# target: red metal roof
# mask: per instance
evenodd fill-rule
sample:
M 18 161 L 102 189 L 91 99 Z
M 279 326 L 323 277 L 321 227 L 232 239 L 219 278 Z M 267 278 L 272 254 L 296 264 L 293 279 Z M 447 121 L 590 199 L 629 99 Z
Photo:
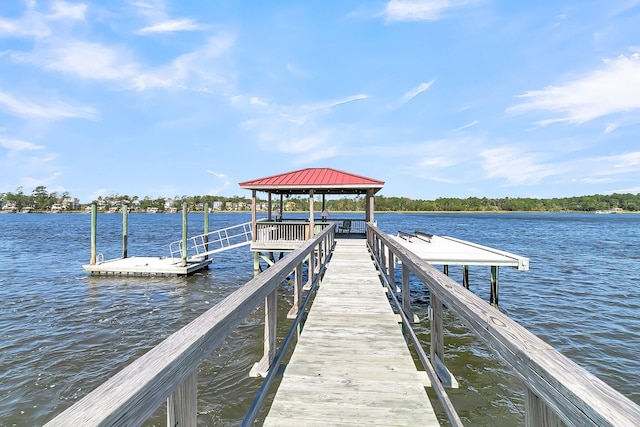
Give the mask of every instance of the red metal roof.
M 286 173 L 266 177 L 239 183 L 241 188 L 279 193 L 305 193 L 312 189 L 320 193 L 362 193 L 371 188 L 375 193 L 385 185 L 383 181 L 377 180 L 354 174 L 330 168 L 307 168 Z

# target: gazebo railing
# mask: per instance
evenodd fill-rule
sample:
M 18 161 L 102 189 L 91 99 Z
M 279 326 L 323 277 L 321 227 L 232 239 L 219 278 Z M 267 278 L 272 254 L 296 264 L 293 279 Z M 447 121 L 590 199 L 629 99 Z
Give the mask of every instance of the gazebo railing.
M 310 222 L 302 220 L 286 220 L 282 221 L 261 221 L 256 223 L 256 229 L 257 233 L 254 241 L 260 244 L 275 243 L 298 243 L 306 241 L 311 237 L 310 230 Z M 336 234 L 340 235 L 357 234 L 365 234 L 366 223 L 364 219 L 333 219 L 314 222 L 314 235 L 330 226 L 336 225 Z

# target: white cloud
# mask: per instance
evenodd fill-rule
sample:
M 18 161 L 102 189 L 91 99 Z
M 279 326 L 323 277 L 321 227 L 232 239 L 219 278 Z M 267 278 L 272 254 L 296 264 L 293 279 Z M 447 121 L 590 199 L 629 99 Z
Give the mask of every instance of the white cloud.
M 427 90 L 431 87 L 435 80 L 431 80 L 430 82 L 425 82 L 412 89 L 403 95 L 399 102 L 399 105 L 402 105 L 408 102 L 423 92 Z
M 478 124 L 480 122 L 477 120 L 475 120 L 471 122 L 456 129 L 457 130 L 462 130 L 470 128 Z
M 186 18 L 173 19 L 167 14 L 165 5 L 163 0 L 149 0 L 143 1 L 129 2 L 135 7 L 138 14 L 144 16 L 150 24 L 136 32 L 139 34 L 170 33 L 185 31 L 195 31 L 204 29 L 206 26 L 201 25 L 192 19 Z
M 204 26 L 198 24 L 191 19 L 177 19 L 160 22 L 155 24 L 144 28 L 138 31 L 139 34 L 162 33 L 170 33 L 182 31 L 193 31 L 200 30 L 204 28 Z
M 0 35 L 3 35 L 11 37 L 35 37 L 39 38 L 48 36 L 51 34 L 51 30 L 45 22 L 40 14 L 29 12 L 27 15 L 15 20 L 0 18 Z
M 228 79 L 221 74 L 228 72 L 223 68 L 226 61 L 220 59 L 234 43 L 234 38 L 227 34 L 221 34 L 209 39 L 206 44 L 196 50 L 177 57 L 170 64 L 153 69 L 147 68 L 131 58 L 131 54 L 126 48 L 117 46 L 113 47 L 97 43 L 78 40 L 55 40 L 30 52 L 12 52 L 8 55 L 14 62 L 32 64 L 50 71 L 55 71 L 88 80 L 101 81 L 112 81 L 128 89 L 143 90 L 155 88 L 172 88 L 200 90 L 204 85 L 225 83 Z M 215 70 L 222 70 L 218 74 Z
M 506 180 L 508 185 L 517 185 L 536 184 L 548 176 L 556 175 L 557 171 L 550 165 L 543 163 L 540 159 L 538 155 L 525 153 L 508 146 L 502 146 L 481 151 L 479 154 L 482 159 L 482 166 L 488 178 L 501 178 Z
M 614 114 L 626 115 L 640 109 L 640 54 L 636 53 L 630 56 L 622 55 L 615 59 L 605 60 L 603 67 L 575 80 L 559 86 L 550 86 L 542 90 L 528 92 L 519 96 L 526 101 L 506 109 L 508 113 L 517 114 L 535 111 L 544 111 L 555 113 L 557 117 L 538 121 L 542 126 L 557 122 L 580 124 L 606 116 Z
M 0 35 L 15 37 L 27 37 L 44 38 L 52 35 L 53 31 L 49 21 L 84 20 L 88 5 L 80 3 L 70 3 L 63 0 L 58 0 L 52 3 L 50 13 L 42 13 L 37 11 L 37 1 L 26 1 L 27 10 L 24 15 L 16 19 L 8 19 L 0 18 Z
M 10 151 L 25 151 L 42 150 L 46 148 L 45 146 L 37 145 L 30 142 L 21 140 L 15 139 L 4 138 L 0 137 L 0 146 Z
M 387 22 L 416 21 L 435 21 L 443 18 L 446 12 L 452 9 L 461 7 L 479 2 L 477 0 L 390 0 L 387 4 L 383 13 L 386 18 Z
M 65 1 L 60 0 L 53 2 L 52 9 L 52 14 L 47 15 L 47 19 L 54 20 L 66 19 L 77 20 L 84 20 L 87 9 L 87 5 L 80 3 L 69 3 Z
M 607 191 L 607 194 L 615 194 L 613 193 L 620 194 L 628 194 L 626 193 L 633 194 L 640 194 L 640 186 L 635 186 L 637 187 L 632 187 L 616 189 L 616 190 Z
M 608 161 L 612 163 L 614 168 L 621 169 L 626 169 L 630 168 L 639 169 L 638 166 L 640 166 L 640 152 L 631 152 L 620 155 L 612 156 L 608 157 Z
M 205 45 L 194 51 L 178 57 L 169 65 L 141 73 L 133 78 L 133 87 L 138 91 L 158 87 L 187 88 L 198 89 L 209 84 L 218 85 L 227 83 L 232 71 L 225 69 L 226 63 L 223 56 L 229 52 L 235 41 L 234 37 L 229 34 L 220 34 L 209 39 Z
M 59 120 L 73 118 L 94 118 L 96 114 L 90 107 L 74 106 L 58 100 L 50 101 L 45 105 L 17 99 L 11 95 L 0 91 L 0 105 L 2 105 L 10 112 L 18 116 L 28 118 L 35 118 L 51 120 Z
M 206 173 L 210 174 L 218 178 L 222 178 L 226 177 L 226 175 L 221 173 L 218 173 L 214 171 L 210 170 L 206 170 Z
M 337 106 L 360 100 L 364 100 L 370 98 L 365 94 L 358 94 L 335 100 L 330 100 L 325 102 L 303 105 L 302 108 L 304 110 L 327 110 Z
M 131 79 L 138 71 L 139 66 L 132 62 L 126 60 L 127 53 L 122 50 L 109 47 L 101 44 L 76 40 L 61 40 L 39 48 L 29 53 L 20 52 L 12 53 L 11 57 L 14 61 L 29 63 L 42 67 L 47 70 L 60 72 L 89 80 L 116 80 Z
M 438 156 L 429 157 L 422 160 L 418 162 L 417 166 L 421 168 L 445 168 L 456 165 L 458 161 L 450 157 Z

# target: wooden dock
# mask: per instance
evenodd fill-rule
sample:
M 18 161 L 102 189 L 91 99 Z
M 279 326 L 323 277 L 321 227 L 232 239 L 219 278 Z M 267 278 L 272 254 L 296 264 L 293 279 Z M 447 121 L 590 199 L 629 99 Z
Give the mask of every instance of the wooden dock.
M 425 389 L 428 381 L 425 372 L 417 370 L 368 250 L 364 239 L 337 239 L 335 249 L 295 349 L 263 426 L 296 426 L 409 425 L 432 426 L 439 425 Z

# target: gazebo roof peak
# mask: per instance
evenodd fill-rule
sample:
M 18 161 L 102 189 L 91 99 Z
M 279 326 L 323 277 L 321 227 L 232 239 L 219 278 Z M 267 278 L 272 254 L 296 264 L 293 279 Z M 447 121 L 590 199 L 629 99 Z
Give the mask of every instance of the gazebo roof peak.
M 331 168 L 307 168 L 239 183 L 240 188 L 274 193 L 289 194 L 303 194 L 311 190 L 320 194 L 363 194 L 369 190 L 378 191 L 385 185 L 382 181 Z

